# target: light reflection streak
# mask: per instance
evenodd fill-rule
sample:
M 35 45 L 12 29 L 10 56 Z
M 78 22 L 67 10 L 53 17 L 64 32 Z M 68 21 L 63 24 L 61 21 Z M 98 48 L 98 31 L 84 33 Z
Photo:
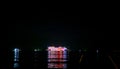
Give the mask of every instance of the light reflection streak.
M 67 64 L 65 63 L 48 63 L 48 68 L 65 68 L 66 69 L 67 68 Z

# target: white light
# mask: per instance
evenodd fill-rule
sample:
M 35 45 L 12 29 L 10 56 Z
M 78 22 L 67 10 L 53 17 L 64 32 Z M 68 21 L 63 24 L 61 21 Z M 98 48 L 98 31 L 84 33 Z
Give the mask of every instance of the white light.
M 34 49 L 35 53 L 37 51 L 41 51 L 41 49 Z
M 39 51 L 36 49 L 34 49 L 34 51 Z
M 67 48 L 65 47 L 63 47 L 63 51 L 67 50 Z
M 97 48 L 96 52 L 98 53 L 99 51 Z

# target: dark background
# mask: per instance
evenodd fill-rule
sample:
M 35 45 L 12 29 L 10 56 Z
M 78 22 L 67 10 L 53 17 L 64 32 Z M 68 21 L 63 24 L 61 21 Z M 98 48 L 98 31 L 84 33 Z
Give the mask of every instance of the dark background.
M 77 49 L 85 47 L 90 48 L 99 48 L 97 47 L 104 48 L 114 48 L 118 47 L 114 45 L 110 46 L 108 45 L 114 44 L 112 38 L 116 35 L 114 35 L 117 30 L 113 30 L 115 29 L 113 22 L 114 20 L 115 22 L 114 18 L 112 19 L 113 14 L 105 8 L 96 7 L 92 8 L 93 7 L 88 7 L 86 8 L 65 8 L 67 9 L 59 8 L 41 8 L 37 10 L 34 10 L 34 12 L 32 12 L 21 10 L 20 9 L 12 16 L 11 14 L 11 18 L 9 15 L 8 18 L 9 20 L 6 19 L 4 23 L 1 25 L 1 32 L 3 37 L 1 37 L 2 39 L 1 45 L 4 44 L 3 48 L 11 48 L 15 47 L 26 48 L 32 49 L 30 48 L 40 48 L 44 49 L 49 45 L 53 45 L 53 44 L 57 45 L 61 45 L 69 47 L 71 49 Z M 106 36 L 107 38 L 104 37 Z
M 105 42 L 104 35 L 106 24 L 105 24 L 107 20 L 106 17 L 108 15 L 102 14 L 106 12 L 104 12 L 99 10 L 94 11 L 90 11 L 90 9 L 85 11 L 79 11 L 72 9 L 75 11 L 66 10 L 56 9 L 42 8 L 40 12 L 39 11 L 38 15 L 23 15 L 19 14 L 13 19 L 14 23 L 13 21 L 14 24 L 8 24 L 8 44 L 10 48 L 14 47 L 27 48 L 45 48 L 49 45 L 55 44 L 56 45 L 61 45 L 69 47 L 71 49 L 77 49 L 85 47 L 92 48 L 102 47 L 106 47 Z M 88 11 L 90 12 L 87 12 Z
M 15 6 L 15 8 L 9 6 L 7 6 L 7 8 L 3 8 L 6 10 L 1 10 L 4 12 L 0 13 L 4 15 L 2 17 L 1 15 L 0 32 L 0 38 L 1 42 L 0 45 L 1 49 L 0 51 L 1 57 L 2 59 L 0 60 L 2 64 L 1 66 L 7 64 L 4 62 L 8 62 L 9 55 L 8 52 L 13 50 L 14 47 L 17 47 L 23 49 L 28 49 L 30 50 L 34 48 L 41 48 L 45 50 L 48 45 L 61 45 L 66 46 L 71 49 L 73 50 L 77 50 L 80 48 L 89 48 L 91 49 L 100 47 L 101 48 L 107 50 L 105 51 L 109 51 L 109 49 L 120 49 L 119 46 L 119 26 L 117 20 L 119 18 L 118 13 L 118 8 L 115 6 L 111 6 L 106 4 L 106 6 L 105 6 L 102 4 L 95 3 L 96 5 L 89 3 L 91 5 L 86 5 L 86 4 L 78 6 L 72 6 L 62 7 L 61 8 L 57 7 L 41 8 L 37 6 L 32 8 L 27 6 L 21 7 L 21 5 L 17 6 Z

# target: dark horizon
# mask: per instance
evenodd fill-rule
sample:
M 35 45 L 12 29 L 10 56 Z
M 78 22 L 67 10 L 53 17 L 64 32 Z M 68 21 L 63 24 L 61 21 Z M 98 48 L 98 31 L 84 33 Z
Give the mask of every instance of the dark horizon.
M 101 48 L 105 46 L 104 43 L 104 26 L 97 24 L 92 24 L 85 23 L 82 21 L 80 21 L 77 19 L 79 22 L 75 21 L 76 19 L 74 18 L 68 19 L 72 21 L 67 21 L 66 18 L 55 18 L 51 19 L 47 18 L 43 20 L 44 19 L 38 19 L 43 16 L 32 16 L 32 20 L 15 20 L 16 24 L 8 24 L 8 37 L 9 47 L 13 47 L 28 48 L 35 48 L 37 47 L 44 48 L 48 45 L 54 44 L 68 46 L 71 48 L 76 49 L 84 47 L 92 48 L 101 47 Z M 58 15 L 53 15 L 56 16 Z M 38 18 L 37 20 L 35 19 Z M 41 46 L 43 47 L 40 47 Z
M 107 19 L 105 19 L 105 16 L 108 16 L 101 13 L 98 14 L 98 12 L 92 12 L 92 11 L 88 13 L 83 11 L 81 13 L 77 12 L 71 12 L 67 10 L 63 11 L 64 10 L 59 11 L 57 11 L 61 9 L 54 10 L 52 9 L 43 8 L 39 14 L 35 15 L 28 15 L 30 16 L 25 15 L 17 14 L 15 18 L 14 17 L 12 22 L 15 24 L 8 24 L 8 48 L 18 47 L 23 48 L 35 48 L 37 47 L 42 48 L 46 48 L 48 44 L 49 45 L 54 44 L 67 46 L 71 49 L 77 49 L 86 47 L 89 48 L 96 48 L 100 47 L 101 48 L 108 48 L 107 45 L 105 38 L 104 40 L 104 35 L 107 29 L 106 30 L 107 26 L 105 24 L 107 21 Z

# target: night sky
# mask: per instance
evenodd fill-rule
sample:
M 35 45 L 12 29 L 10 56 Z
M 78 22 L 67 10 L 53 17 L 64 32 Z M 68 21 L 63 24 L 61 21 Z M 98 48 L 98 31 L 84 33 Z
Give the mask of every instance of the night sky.
M 26 48 L 30 49 L 33 48 L 40 48 L 44 49 L 49 45 L 61 45 L 69 47 L 71 49 L 88 48 L 94 48 L 101 47 L 105 47 L 104 43 L 105 43 L 104 37 L 105 27 L 104 23 L 106 22 L 104 18 L 106 16 L 102 16 L 102 13 L 100 13 L 98 14 L 97 10 L 96 13 L 92 12 L 90 12 L 88 13 L 83 11 L 79 13 L 80 12 L 72 12 L 66 11 L 52 10 L 52 11 L 48 9 L 42 9 L 42 11 L 37 15 L 29 15 L 31 16 L 23 15 L 19 14 L 18 16 L 13 19 L 13 23 L 12 24 L 8 24 L 8 47 L 11 48 L 15 47 Z

